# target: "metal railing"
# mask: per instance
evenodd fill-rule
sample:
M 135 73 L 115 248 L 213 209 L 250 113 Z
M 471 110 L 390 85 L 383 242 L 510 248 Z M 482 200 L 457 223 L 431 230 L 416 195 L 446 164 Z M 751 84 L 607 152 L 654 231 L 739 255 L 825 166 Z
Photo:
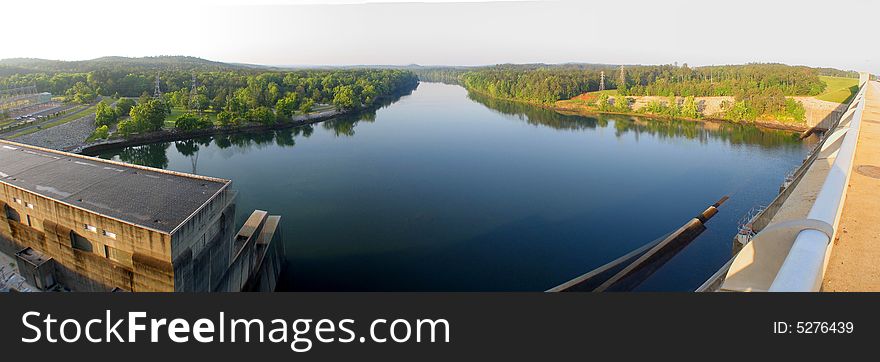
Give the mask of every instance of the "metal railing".
M 844 125 L 843 120 L 833 132 L 841 134 L 843 139 L 838 150 L 834 161 L 813 205 L 808 214 L 807 219 L 815 223 L 829 225 L 832 232 L 815 228 L 808 228 L 800 231 L 774 280 L 769 288 L 770 292 L 804 292 L 819 291 L 823 280 L 831 243 L 833 239 L 846 195 L 846 191 L 851 173 L 862 116 L 866 102 L 865 95 L 870 82 L 865 82 L 850 107 L 851 113 L 849 123 Z

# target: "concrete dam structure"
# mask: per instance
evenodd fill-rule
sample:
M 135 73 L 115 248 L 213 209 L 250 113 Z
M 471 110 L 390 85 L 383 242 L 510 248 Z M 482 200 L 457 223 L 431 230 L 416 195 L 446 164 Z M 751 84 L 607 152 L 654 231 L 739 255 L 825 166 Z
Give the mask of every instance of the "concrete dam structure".
M 696 291 L 761 292 L 875 291 L 880 290 L 880 270 L 876 262 L 880 252 L 877 242 L 880 232 L 876 218 L 880 211 L 878 192 L 880 188 L 880 157 L 878 137 L 880 129 L 880 83 L 869 80 L 868 73 L 861 73 L 859 91 L 840 118 L 835 122 L 800 168 L 787 179 L 775 200 L 746 224 L 734 241 L 733 258 Z
M 76 291 L 195 291 L 273 291 L 284 260 L 279 216 L 273 216 L 263 211 L 255 211 L 237 234 L 234 230 L 236 192 L 230 189 L 230 180 L 181 173 L 127 164 L 4 141 L 0 141 L 0 251 L 17 260 L 20 271 L 32 285 L 43 290 L 59 286 Z

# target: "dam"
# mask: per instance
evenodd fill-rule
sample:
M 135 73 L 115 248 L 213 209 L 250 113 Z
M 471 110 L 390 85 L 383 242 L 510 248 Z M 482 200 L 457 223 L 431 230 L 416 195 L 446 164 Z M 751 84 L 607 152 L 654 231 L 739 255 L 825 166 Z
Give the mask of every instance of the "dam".
M 880 229 L 875 221 L 880 211 L 878 192 L 880 188 L 880 149 L 880 125 L 880 82 L 870 81 L 867 73 L 862 73 L 859 82 L 859 92 L 839 119 L 834 123 L 799 169 L 789 177 L 772 203 L 748 222 L 735 241 L 733 258 L 703 284 L 697 291 L 757 292 L 878 291 L 880 287 L 880 270 L 875 266 L 880 253 Z
M 105 160 L 0 140 L 0 251 L 19 260 L 20 273 L 40 289 L 60 288 L 77 291 L 222 291 L 273 290 L 283 259 L 282 243 L 276 240 L 280 232 L 280 218 L 261 211 L 254 212 L 240 232 L 233 231 L 236 209 L 236 192 L 230 189 L 230 180 L 181 173 Z

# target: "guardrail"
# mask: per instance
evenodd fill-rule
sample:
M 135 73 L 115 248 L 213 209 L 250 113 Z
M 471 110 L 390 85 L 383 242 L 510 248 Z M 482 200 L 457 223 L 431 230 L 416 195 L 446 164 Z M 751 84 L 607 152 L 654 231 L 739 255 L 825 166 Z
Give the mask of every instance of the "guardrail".
M 845 199 L 858 139 L 860 126 L 866 100 L 865 95 L 869 83 L 865 81 L 850 108 L 842 117 L 847 117 L 847 113 L 851 113 L 849 124 L 842 124 L 832 131 L 840 135 L 829 135 L 830 140 L 839 137 L 843 138 L 834 161 L 813 205 L 809 212 L 803 228 L 798 234 L 790 250 L 769 289 L 772 292 L 804 292 L 819 291 L 822 283 L 834 235 L 836 234 L 839 219 Z

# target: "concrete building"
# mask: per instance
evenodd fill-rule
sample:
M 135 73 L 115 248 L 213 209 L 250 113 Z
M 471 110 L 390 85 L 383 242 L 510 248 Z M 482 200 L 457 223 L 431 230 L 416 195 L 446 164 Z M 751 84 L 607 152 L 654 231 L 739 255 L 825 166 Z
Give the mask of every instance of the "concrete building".
M 54 281 L 75 291 L 232 291 L 273 289 L 283 258 L 283 247 L 280 239 L 279 217 L 257 212 L 253 223 L 244 227 L 257 233 L 253 242 L 237 243 L 234 231 L 235 213 L 235 192 L 230 189 L 231 181 L 133 165 L 40 148 L 0 140 L 0 251 L 12 256 L 28 248 L 54 263 Z M 247 263 L 238 260 L 247 256 Z M 272 275 L 260 275 L 261 271 Z

